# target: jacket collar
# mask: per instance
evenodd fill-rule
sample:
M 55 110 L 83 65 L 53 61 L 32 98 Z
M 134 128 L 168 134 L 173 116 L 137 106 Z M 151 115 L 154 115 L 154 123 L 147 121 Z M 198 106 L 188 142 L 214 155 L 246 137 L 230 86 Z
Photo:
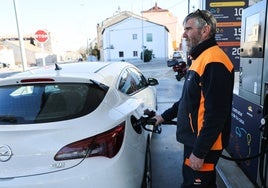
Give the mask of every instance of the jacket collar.
M 190 50 L 189 54 L 192 59 L 195 60 L 202 52 L 211 47 L 217 45 L 216 41 L 214 37 L 212 37 L 202 42 L 195 47 Z

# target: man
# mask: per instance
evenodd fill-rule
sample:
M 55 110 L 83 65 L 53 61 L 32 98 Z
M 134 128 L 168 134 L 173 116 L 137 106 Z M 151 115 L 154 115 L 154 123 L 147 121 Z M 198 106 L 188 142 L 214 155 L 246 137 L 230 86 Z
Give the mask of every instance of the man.
M 173 104 L 173 106 L 161 114 L 154 117 L 157 121 L 156 126 L 166 120 L 171 120 L 177 117 L 177 129 L 176 136 L 178 141 L 184 144 L 184 161 L 182 170 L 183 178 L 182 188 L 199 187 L 213 188 L 217 187 L 216 182 L 216 174 L 215 167 L 221 154 L 223 149 L 227 146 L 229 138 L 231 121 L 231 111 L 233 91 L 234 75 L 234 68 L 232 63 L 228 57 L 218 45 L 215 40 L 216 28 L 216 20 L 209 11 L 202 10 L 197 10 L 186 17 L 183 23 L 184 27 L 184 31 L 183 36 L 186 40 L 186 44 L 189 51 L 189 57 L 192 61 L 191 65 L 188 70 L 187 76 L 185 80 L 181 97 L 179 101 Z

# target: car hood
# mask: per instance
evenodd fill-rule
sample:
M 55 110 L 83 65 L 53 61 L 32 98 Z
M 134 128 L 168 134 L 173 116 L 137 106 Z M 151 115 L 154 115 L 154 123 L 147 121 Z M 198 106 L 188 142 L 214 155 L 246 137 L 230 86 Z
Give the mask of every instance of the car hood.
M 64 146 L 70 143 L 98 134 L 111 128 L 112 120 L 108 118 L 102 118 L 102 120 L 94 118 L 98 112 L 93 112 L 90 116 L 86 116 L 72 120 L 51 123 L 23 125 L 5 125 L 0 127 L 0 163 L 1 167 L 0 174 L 0 179 L 27 176 L 48 173 L 71 168 L 79 164 L 83 159 L 56 161 L 54 159 L 55 154 Z M 118 111 L 111 110 L 103 113 L 108 113 L 119 114 L 117 117 L 123 118 Z M 96 128 L 95 124 L 103 126 Z M 92 123 L 91 127 L 88 122 Z

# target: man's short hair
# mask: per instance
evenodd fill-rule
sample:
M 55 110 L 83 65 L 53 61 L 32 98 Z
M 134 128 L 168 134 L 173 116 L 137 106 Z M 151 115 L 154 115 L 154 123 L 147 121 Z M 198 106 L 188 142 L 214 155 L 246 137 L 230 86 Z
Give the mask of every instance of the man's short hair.
M 215 36 L 216 32 L 216 26 L 217 22 L 215 18 L 212 13 L 206 10 L 200 10 L 198 9 L 194 12 L 193 12 L 186 16 L 186 17 L 183 22 L 184 25 L 189 19 L 194 19 L 196 20 L 196 24 L 198 28 L 202 28 L 206 25 L 209 25 L 211 28 L 210 34 L 208 34 L 212 37 Z

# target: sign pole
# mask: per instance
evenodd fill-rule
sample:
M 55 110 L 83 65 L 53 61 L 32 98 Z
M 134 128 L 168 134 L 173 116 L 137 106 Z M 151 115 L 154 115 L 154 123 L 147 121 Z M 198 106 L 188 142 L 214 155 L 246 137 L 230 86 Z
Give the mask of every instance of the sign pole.
M 41 42 L 41 46 L 42 58 L 42 65 L 45 66 L 46 65 L 45 58 L 44 48 L 44 44 L 42 43 Z

